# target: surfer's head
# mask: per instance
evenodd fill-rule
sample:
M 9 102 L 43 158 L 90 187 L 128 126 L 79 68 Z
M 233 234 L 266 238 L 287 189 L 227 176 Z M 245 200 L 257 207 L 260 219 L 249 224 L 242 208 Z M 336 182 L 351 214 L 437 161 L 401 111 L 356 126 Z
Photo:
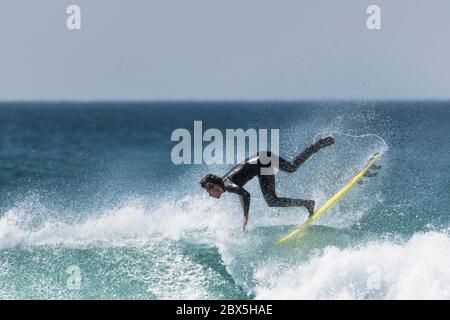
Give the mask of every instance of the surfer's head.
M 200 182 L 201 187 L 205 189 L 209 194 L 212 197 L 219 199 L 220 197 L 224 192 L 224 185 L 222 179 L 216 175 L 212 174 L 207 174 Z

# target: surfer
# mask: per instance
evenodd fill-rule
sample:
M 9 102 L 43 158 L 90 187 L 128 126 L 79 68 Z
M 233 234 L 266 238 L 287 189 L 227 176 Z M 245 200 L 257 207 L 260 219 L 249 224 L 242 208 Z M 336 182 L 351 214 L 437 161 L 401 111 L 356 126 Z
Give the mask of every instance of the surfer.
M 271 163 L 278 163 L 278 168 L 282 171 L 292 173 L 296 171 L 301 164 L 322 148 L 332 145 L 335 140 L 331 137 L 326 137 L 309 146 L 291 162 L 290 162 L 275 154 L 270 152 L 259 152 L 251 156 L 231 169 L 227 174 L 221 177 L 211 173 L 202 178 L 199 185 L 208 192 L 210 196 L 219 199 L 224 192 L 230 192 L 239 195 L 243 209 L 243 230 L 245 230 L 248 220 L 248 216 L 250 204 L 250 194 L 242 187 L 249 181 L 256 176 L 258 176 L 260 187 L 265 200 L 269 207 L 304 207 L 308 210 L 309 216 L 314 214 L 315 200 L 308 200 L 294 199 L 283 197 L 278 197 L 275 190 L 275 172 L 270 173 L 262 172 L 262 169 L 271 169 Z

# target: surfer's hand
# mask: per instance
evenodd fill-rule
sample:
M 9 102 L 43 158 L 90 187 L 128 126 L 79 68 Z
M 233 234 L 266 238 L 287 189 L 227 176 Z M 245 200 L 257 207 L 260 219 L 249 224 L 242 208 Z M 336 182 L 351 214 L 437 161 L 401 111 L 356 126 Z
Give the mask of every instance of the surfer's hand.
M 330 137 L 323 138 L 319 140 L 315 143 L 315 147 L 318 149 L 326 147 L 331 145 L 334 144 L 334 138 L 330 136 Z
M 244 216 L 243 219 L 243 223 L 242 221 L 243 227 L 243 232 L 247 231 L 246 230 L 246 226 L 248 222 L 248 216 Z

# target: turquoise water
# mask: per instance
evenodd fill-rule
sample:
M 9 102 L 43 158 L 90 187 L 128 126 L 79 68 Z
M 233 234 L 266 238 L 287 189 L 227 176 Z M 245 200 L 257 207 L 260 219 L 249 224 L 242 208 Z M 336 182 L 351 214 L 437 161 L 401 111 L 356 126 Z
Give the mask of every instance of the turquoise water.
M 161 103 L 39 103 L 14 103 L 0 105 L 0 298 L 139 299 L 335 299 L 450 298 L 450 103 L 446 102 L 329 102 Z M 224 175 L 231 165 L 174 165 L 169 158 L 175 142 L 170 141 L 171 132 L 179 127 L 192 131 L 194 120 L 203 120 L 203 129 L 250 128 L 275 128 L 280 130 L 280 154 L 290 160 L 312 141 L 317 134 L 333 131 L 337 143 L 315 155 L 294 174 L 280 173 L 277 177 L 278 194 L 302 198 L 311 198 L 322 204 L 362 167 L 372 153 L 383 151 L 378 175 L 357 186 L 301 237 L 282 247 L 273 242 L 305 219 L 308 213 L 301 208 L 268 208 L 259 192 L 257 181 L 252 181 L 245 187 L 252 195 L 248 233 L 240 232 L 241 211 L 238 199 L 233 195 L 226 195 L 219 201 L 209 198 L 199 187 L 198 180 L 209 171 Z M 79 271 L 73 287 L 73 268 Z

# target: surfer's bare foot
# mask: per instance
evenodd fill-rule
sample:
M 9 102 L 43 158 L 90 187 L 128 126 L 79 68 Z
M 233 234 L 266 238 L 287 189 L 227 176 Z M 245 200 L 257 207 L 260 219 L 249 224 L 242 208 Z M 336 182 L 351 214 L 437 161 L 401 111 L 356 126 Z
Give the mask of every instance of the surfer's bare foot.
M 314 214 L 315 201 L 313 200 L 308 200 L 305 202 L 307 202 L 305 206 L 307 208 L 309 215 L 308 219 L 310 217 Z

